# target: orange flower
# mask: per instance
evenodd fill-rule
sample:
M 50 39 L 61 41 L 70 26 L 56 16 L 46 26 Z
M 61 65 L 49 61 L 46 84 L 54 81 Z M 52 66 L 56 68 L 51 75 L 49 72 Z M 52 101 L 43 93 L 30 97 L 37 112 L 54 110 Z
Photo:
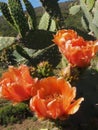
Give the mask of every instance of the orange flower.
M 31 97 L 30 103 L 30 107 L 32 111 L 35 111 L 38 116 L 38 117 L 43 118 L 51 118 L 55 119 L 64 117 L 65 118 L 69 116 L 67 115 L 73 114 L 78 111 L 79 107 L 81 103 L 84 99 L 85 98 L 80 98 L 77 100 L 74 99 L 76 95 L 76 89 L 75 87 L 71 87 L 71 85 L 62 78 L 50 77 L 46 78 L 45 78 L 36 83 L 35 86 L 36 88 L 40 88 L 37 90 L 37 94 L 32 98 Z
M 72 65 L 80 67 L 85 67 L 89 65 L 92 58 L 94 56 L 98 49 L 98 41 L 85 41 L 82 37 L 78 36 L 76 32 L 72 30 L 59 30 L 55 36 L 54 34 L 54 38 L 53 41 L 56 42 L 54 43 L 58 45 L 60 51 L 68 60 Z
M 4 73 L 3 74 L 0 80 L 0 93 L 1 97 L 5 98 L 14 102 L 19 102 L 29 99 L 31 96 L 31 89 L 33 85 L 34 83 L 35 85 L 36 79 L 32 79 L 32 77 L 30 76 L 28 67 L 26 65 L 22 65 L 18 68 L 16 68 L 12 66 L 10 66 L 8 71 Z

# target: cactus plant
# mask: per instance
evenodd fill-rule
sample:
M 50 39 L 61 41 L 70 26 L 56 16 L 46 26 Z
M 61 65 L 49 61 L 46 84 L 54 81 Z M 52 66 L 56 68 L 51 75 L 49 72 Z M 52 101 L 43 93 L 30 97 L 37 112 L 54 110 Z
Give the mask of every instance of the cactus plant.
M 29 40 L 29 37 L 30 39 L 32 34 L 33 36 L 33 32 L 37 30 L 41 30 L 42 29 L 43 31 L 43 24 L 41 24 L 43 21 L 44 19 L 44 24 L 48 25 L 47 26 L 44 30 L 48 31 L 46 30 L 54 31 L 56 30 L 56 26 L 55 22 L 52 18 L 52 17 L 47 14 L 48 18 L 43 16 L 42 16 L 41 20 L 39 24 L 39 26 L 37 29 L 37 24 L 35 12 L 33 7 L 29 1 L 27 0 L 23 0 L 25 7 L 27 11 L 25 14 L 22 7 L 22 4 L 20 0 L 8 0 L 8 4 L 3 2 L 0 2 L 0 10 L 1 10 L 3 15 L 10 24 L 15 28 L 16 28 L 19 33 L 21 37 L 20 38 L 24 39 L 26 41 L 31 44 L 32 40 Z M 47 13 L 43 14 L 46 16 L 45 14 Z M 47 8 L 49 8 L 48 6 Z
M 61 11 L 59 7 L 58 0 L 40 0 L 40 1 L 42 4 L 46 11 L 47 13 L 48 11 L 48 13 L 51 17 L 55 19 L 58 29 L 62 28 L 64 25 L 64 21 Z
M 70 13 L 73 14 L 74 14 L 81 10 L 83 13 L 83 15 L 81 19 L 82 21 L 83 27 L 88 31 L 92 33 L 95 38 L 98 38 L 98 23 L 97 25 L 98 21 L 98 16 L 97 18 L 98 10 L 98 1 L 96 0 L 87 0 L 83 1 L 85 0 L 80 0 L 80 4 L 78 6 L 76 5 L 70 8 Z
M 15 37 L 0 37 L 0 51 L 1 51 L 6 48 L 8 48 L 8 46 L 11 46 L 15 41 Z
M 20 37 L 17 37 L 15 43 L 19 44 L 20 45 L 15 47 L 17 48 L 15 48 L 18 53 L 27 60 L 28 60 L 30 64 L 33 63 L 34 65 L 39 63 L 42 60 L 48 60 L 50 64 L 51 63 L 55 65 L 54 66 L 58 63 L 60 58 L 59 56 L 60 54 L 57 47 L 55 46 L 51 46 L 53 42 L 52 41 L 53 37 L 53 33 L 56 31 L 57 27 L 56 23 L 59 18 L 60 21 L 62 17 L 59 6 L 58 5 L 57 0 L 56 0 L 53 2 L 57 4 L 55 6 L 52 6 L 49 1 L 45 1 L 46 6 L 43 5 L 46 10 L 41 19 L 39 23 L 39 26 L 37 26 L 37 24 L 35 12 L 33 7 L 29 1 L 30 0 L 8 0 L 8 3 L 0 2 L 0 8 L 2 11 L 3 16 L 5 16 L 6 20 L 18 31 L 20 35 L 17 35 Z M 36 52 L 29 56 L 27 52 L 24 49 L 24 47 L 26 47 L 30 49 L 36 50 Z M 22 2 L 23 2 L 26 9 L 26 12 L 23 11 Z M 53 53 L 53 55 L 51 55 L 51 50 Z M 40 48 L 40 54 L 39 51 L 38 51 Z M 54 53 L 55 50 L 56 53 Z M 55 60 L 55 61 L 53 60 L 54 58 Z M 6 5 L 6 9 L 5 7 Z M 53 7 L 53 9 L 51 8 Z
M 2 50 L 4 51 L 0 52 L 0 67 L 4 68 L 3 69 L 8 67 L 8 65 L 13 65 L 17 64 L 16 57 L 13 55 L 14 47 L 12 46 L 9 47 Z
M 29 32 L 31 30 L 35 30 L 37 29 L 37 25 L 36 16 L 34 9 L 30 2 L 27 0 L 23 0 L 25 7 L 27 11 L 27 13 L 24 13 L 22 6 L 22 4 L 20 0 L 8 0 L 8 4 L 3 2 L 0 2 L 0 9 L 3 15 L 6 19 L 13 27 L 17 29 L 17 30 L 21 35 L 22 39 L 23 38 L 29 33 L 26 32 Z M 55 4 L 56 2 L 56 4 L 53 9 L 52 9 L 51 5 L 49 1 L 47 1 L 45 2 L 46 6 L 45 7 L 43 3 L 43 5 L 47 12 L 47 14 L 45 11 L 45 13 L 42 17 L 40 22 L 39 25 L 38 29 L 43 29 L 43 25 L 42 23 L 44 20 L 44 24 L 48 25 L 47 26 L 44 30 L 49 30 L 50 27 L 50 31 L 55 31 L 56 27 L 55 21 L 52 19 L 54 18 L 61 20 L 62 16 L 59 8 L 58 5 L 57 1 L 54 1 Z M 52 10 L 55 9 L 55 11 Z M 49 15 L 50 13 L 50 17 Z M 52 29 L 53 28 L 55 29 Z
M 38 52 L 33 53 L 33 57 L 32 55 L 31 59 L 29 63 L 31 63 L 35 66 L 42 61 L 48 61 L 49 63 L 50 64 L 54 67 L 56 67 L 59 62 L 60 62 L 61 58 L 61 57 L 60 53 L 56 45 L 52 44 L 54 45 L 51 45 L 43 49 L 36 51 Z
M 14 45 L 13 43 L 15 42 L 15 38 L 13 37 L 0 37 L 0 68 L 5 68 L 9 65 L 13 64 L 13 65 L 17 63 L 14 55 L 13 54 L 14 48 L 13 44 Z
M 16 28 L 16 27 L 13 20 L 11 15 L 10 12 L 10 11 L 7 4 L 3 2 L 0 2 L 0 9 L 5 19 L 9 22 L 12 27 Z
M 25 36 L 29 29 L 29 27 L 26 20 L 25 15 L 23 11 L 22 6 L 20 0 L 8 0 L 8 5 L 10 9 L 10 12 L 16 26 L 18 31 L 21 35 L 23 38 Z
M 27 11 L 29 16 L 28 16 L 31 27 L 29 28 L 33 29 L 36 29 L 37 27 L 36 15 L 33 7 L 31 4 L 28 0 L 23 0 L 24 4 L 25 4 L 26 8 Z
M 53 31 L 53 33 L 56 29 L 56 24 L 54 20 L 52 19 L 51 18 L 47 12 L 45 12 L 43 16 L 42 16 L 38 27 L 39 29 Z

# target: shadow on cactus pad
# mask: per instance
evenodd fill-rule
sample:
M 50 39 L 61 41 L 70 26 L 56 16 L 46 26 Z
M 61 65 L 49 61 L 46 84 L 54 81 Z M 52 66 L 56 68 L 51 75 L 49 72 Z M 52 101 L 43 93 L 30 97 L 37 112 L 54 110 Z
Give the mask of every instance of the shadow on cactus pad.
M 84 101 L 81 108 L 80 107 L 80 111 L 75 115 L 76 117 L 76 122 L 78 121 L 80 123 L 84 123 L 82 124 L 89 123 L 93 118 L 97 117 L 98 119 L 98 71 L 91 69 L 93 68 L 89 68 L 87 69 L 81 73 L 79 80 L 76 86 L 77 86 L 77 90 L 78 96 L 80 96 L 84 97 Z
M 29 31 L 26 35 L 27 36 L 23 39 L 20 39 L 20 42 L 22 42 L 22 44 L 26 47 L 34 49 L 42 49 L 49 46 L 54 42 L 52 42 L 53 36 L 53 32 L 48 31 L 44 30 L 31 30 L 33 31 Z
M 31 64 L 35 66 L 39 63 L 43 61 L 48 61 L 50 65 L 51 64 L 54 68 L 55 67 L 58 65 L 61 60 L 61 55 L 59 51 L 57 46 L 54 44 L 48 47 L 46 47 L 46 48 L 36 52 L 32 57 L 30 61 L 30 65 Z

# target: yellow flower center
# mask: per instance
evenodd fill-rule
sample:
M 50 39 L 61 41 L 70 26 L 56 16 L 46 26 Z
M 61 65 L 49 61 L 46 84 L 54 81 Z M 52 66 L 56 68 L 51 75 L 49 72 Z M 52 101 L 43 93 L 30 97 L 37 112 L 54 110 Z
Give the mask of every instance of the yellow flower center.
M 62 96 L 60 93 L 53 93 L 55 94 L 48 95 L 44 98 L 47 100 L 51 100 L 55 99 L 59 100 L 63 97 Z

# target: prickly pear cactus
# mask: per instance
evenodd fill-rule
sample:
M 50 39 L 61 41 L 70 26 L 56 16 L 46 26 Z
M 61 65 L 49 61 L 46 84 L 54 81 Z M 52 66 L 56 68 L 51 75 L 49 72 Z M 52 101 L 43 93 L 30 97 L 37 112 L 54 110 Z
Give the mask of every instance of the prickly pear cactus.
M 43 6 L 48 13 L 53 17 L 57 18 L 61 18 L 62 16 L 61 12 L 59 7 L 58 0 L 40 0 Z
M 36 15 L 33 7 L 29 1 L 27 0 L 23 0 L 24 3 L 27 11 L 28 13 L 28 17 L 29 21 L 28 21 L 30 26 L 30 30 L 31 29 L 35 30 L 37 27 Z
M 56 31 L 56 22 L 51 18 L 47 12 L 45 12 L 41 18 L 38 28 L 42 30 L 48 30 L 53 32 Z
M 18 62 L 15 60 L 15 56 L 13 56 L 13 52 L 14 50 L 13 45 L 15 41 L 15 37 L 0 37 L 0 71 L 2 67 L 3 68 L 6 68 L 7 66 L 13 64 L 14 65 Z M 1 74 L 1 70 L 0 72 Z
M 56 45 L 50 45 L 50 46 L 43 49 L 39 50 L 34 53 L 33 54 L 31 58 L 30 62 L 35 66 L 39 63 L 43 61 L 48 61 L 49 63 L 50 64 L 54 67 L 56 67 L 59 63 L 61 59 L 61 55 Z
M 59 19 L 59 21 L 62 17 L 59 6 L 58 5 L 57 0 L 54 0 L 55 6 L 52 5 L 48 0 L 43 3 L 43 5 L 45 8 L 47 12 L 44 13 L 40 21 L 38 28 L 37 26 L 36 17 L 34 9 L 29 0 L 8 0 L 8 3 L 6 4 L 2 3 L 2 6 L 1 5 L 0 8 L 2 7 L 2 10 L 4 16 L 5 14 L 7 21 L 11 24 L 16 28 L 20 35 L 15 39 L 15 43 L 19 45 L 15 48 L 17 52 L 18 53 L 29 62 L 33 64 L 36 64 L 43 60 L 47 60 L 52 64 L 55 66 L 57 65 L 60 59 L 60 54 L 57 47 L 56 46 L 50 47 L 53 43 L 52 41 L 54 32 L 57 30 L 57 26 L 55 20 Z M 31 49 L 36 51 L 36 53 L 32 54 L 32 56 L 27 53 L 24 49 L 24 47 Z M 23 1 L 26 8 L 26 14 L 23 10 L 22 5 L 22 1 Z M 29 18 L 29 22 L 28 24 L 28 20 Z M 15 56 L 17 57 L 16 54 Z M 53 10 L 52 8 L 53 6 Z M 26 16 L 27 14 L 27 18 Z M 40 50 L 40 54 L 39 52 Z
M 9 5 L 11 15 L 14 21 L 15 25 L 16 26 L 18 31 L 22 37 L 25 37 L 26 33 L 29 31 L 29 27 L 26 19 L 25 16 L 22 6 L 20 0 L 8 0 L 8 7 Z
M 70 8 L 70 14 L 75 14 L 81 10 L 83 13 L 82 19 L 81 17 L 83 27 L 95 37 L 98 38 L 98 1 L 96 0 L 87 0 L 83 1 L 85 0 L 80 0 L 80 4 L 78 5 L 76 5 Z
M 0 9 L 4 17 L 12 27 L 16 28 L 15 24 L 14 23 L 14 22 L 10 13 L 10 11 L 7 4 L 3 2 L 0 2 Z
M 37 24 L 35 12 L 33 7 L 29 1 L 27 0 L 23 0 L 24 4 L 26 8 L 26 14 L 23 10 L 21 0 L 8 0 L 8 2 L 7 4 L 1 3 L 0 7 L 2 11 L 4 16 L 6 16 L 6 20 L 12 24 L 16 30 L 17 30 L 19 34 L 17 38 L 18 39 L 17 42 L 25 43 L 23 45 L 26 47 L 34 49 L 45 48 L 45 47 L 50 45 L 52 40 L 53 34 L 57 29 L 57 25 L 55 20 L 54 17 L 59 18 L 61 17 L 60 13 L 61 14 L 59 9 L 57 16 L 55 10 L 50 16 L 48 12 L 44 14 L 43 15 L 41 19 L 38 27 L 37 28 Z M 58 5 L 57 1 L 56 0 L 56 5 Z M 46 3 L 48 2 L 50 1 L 46 1 Z M 51 6 L 47 7 L 47 9 Z M 58 8 L 58 6 L 54 8 Z M 5 8 L 6 5 L 6 10 Z
M 56 22 L 59 29 L 63 27 L 64 25 L 64 21 L 61 11 L 59 7 L 58 0 L 40 0 L 42 4 L 42 5 L 51 17 L 54 18 Z
M 11 45 L 15 42 L 15 37 L 0 37 L 0 51 L 1 51 L 5 48 L 6 48 Z

